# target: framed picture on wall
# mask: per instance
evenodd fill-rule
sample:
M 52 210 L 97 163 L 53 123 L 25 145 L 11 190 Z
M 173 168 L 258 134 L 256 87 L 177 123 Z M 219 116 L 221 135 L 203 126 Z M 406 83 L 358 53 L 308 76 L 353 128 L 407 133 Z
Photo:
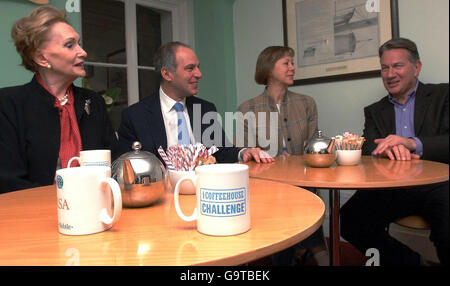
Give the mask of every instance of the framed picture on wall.
M 284 41 L 286 46 L 293 48 L 295 52 L 295 62 L 296 72 L 293 85 L 298 85 L 372 77 L 380 76 L 380 67 L 378 55 L 378 49 L 381 44 L 394 37 L 398 37 L 398 4 L 396 0 L 283 0 Z

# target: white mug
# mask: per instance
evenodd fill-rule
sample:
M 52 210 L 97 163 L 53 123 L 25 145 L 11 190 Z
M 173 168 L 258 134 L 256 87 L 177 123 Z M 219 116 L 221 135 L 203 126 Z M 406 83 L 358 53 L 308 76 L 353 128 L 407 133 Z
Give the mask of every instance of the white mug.
M 169 170 L 168 172 L 170 184 L 171 186 L 171 191 L 173 192 L 176 185 L 179 180 L 184 177 L 191 176 L 195 175 L 195 171 L 181 171 Z M 195 186 L 194 186 L 189 182 L 187 182 L 182 185 L 179 193 L 183 195 L 192 195 L 196 193 Z
M 204 234 L 216 236 L 226 236 L 244 233 L 250 229 L 250 211 L 249 188 L 249 179 L 248 166 L 243 164 L 211 164 L 196 167 L 194 176 L 183 177 L 176 183 L 174 194 L 174 202 L 177 213 L 183 220 L 188 221 L 197 220 L 197 230 Z M 180 208 L 179 201 L 180 186 L 184 180 L 189 180 L 195 185 L 196 191 L 196 207 L 192 215 L 188 217 L 183 214 Z
M 80 166 L 102 166 L 111 167 L 111 154 L 110 150 L 88 150 L 84 151 L 80 151 L 80 156 L 78 157 L 72 157 L 68 162 L 67 168 L 70 168 L 72 161 L 76 160 L 79 162 Z
M 120 188 L 117 182 L 111 178 L 111 168 L 102 166 L 92 166 L 88 167 L 79 167 L 60 169 L 56 171 L 57 198 L 58 222 L 58 229 L 60 233 L 68 235 L 82 235 L 101 232 L 110 228 L 119 220 L 122 210 L 122 200 Z M 111 188 L 114 205 L 112 206 L 110 190 Z M 112 217 L 108 214 L 112 211 Z
M 336 158 L 337 164 L 343 166 L 347 166 L 358 165 L 361 159 L 362 149 L 357 149 L 359 150 L 336 150 Z

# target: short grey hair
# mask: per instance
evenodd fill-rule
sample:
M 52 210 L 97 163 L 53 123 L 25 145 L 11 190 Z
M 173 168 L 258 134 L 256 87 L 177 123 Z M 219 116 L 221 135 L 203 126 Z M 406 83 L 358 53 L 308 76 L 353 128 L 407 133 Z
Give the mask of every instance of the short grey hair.
M 408 58 L 411 63 L 415 64 L 420 59 L 418 51 L 416 44 L 412 41 L 408 39 L 404 38 L 394 38 L 384 43 L 379 49 L 379 57 L 381 58 L 384 52 L 388 50 L 397 49 L 403 49 L 407 50 L 408 54 Z
M 191 49 L 188 45 L 177 41 L 171 42 L 165 44 L 158 48 L 154 55 L 154 64 L 155 70 L 161 79 L 161 69 L 164 67 L 171 71 L 175 71 L 177 67 L 176 52 L 179 47 L 185 47 Z

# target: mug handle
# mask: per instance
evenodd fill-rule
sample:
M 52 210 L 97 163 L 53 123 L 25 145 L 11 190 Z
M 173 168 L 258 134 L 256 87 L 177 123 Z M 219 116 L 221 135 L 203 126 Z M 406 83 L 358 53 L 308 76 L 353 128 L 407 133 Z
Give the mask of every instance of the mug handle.
M 184 215 L 182 211 L 181 210 L 179 203 L 179 188 L 181 183 L 186 180 L 190 180 L 196 187 L 197 176 L 195 175 L 193 176 L 189 176 L 181 178 L 177 183 L 175 187 L 174 193 L 174 197 L 175 209 L 177 213 L 180 217 L 181 218 L 186 221 L 193 221 L 197 219 L 198 217 L 198 213 L 197 208 L 195 208 L 191 216 L 188 217 Z
M 120 188 L 118 184 L 114 179 L 110 178 L 105 178 L 100 181 L 102 183 L 104 182 L 108 184 L 111 188 L 113 196 L 114 204 L 114 209 L 113 216 L 111 217 L 109 216 L 106 208 L 102 209 L 100 214 L 100 218 L 102 222 L 108 225 L 114 225 L 119 219 L 121 215 L 122 209 L 122 198 Z
M 81 159 L 80 157 L 73 157 L 68 161 L 67 168 L 70 168 L 71 166 L 71 164 L 73 160 L 77 160 L 80 165 Z

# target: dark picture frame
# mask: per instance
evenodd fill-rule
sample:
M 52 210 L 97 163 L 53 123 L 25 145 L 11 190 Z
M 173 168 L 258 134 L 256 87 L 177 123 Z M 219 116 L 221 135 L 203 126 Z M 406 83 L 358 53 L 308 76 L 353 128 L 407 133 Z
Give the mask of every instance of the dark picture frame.
M 380 76 L 380 68 L 378 54 L 378 47 L 391 38 L 399 37 L 398 8 L 398 0 L 282 0 L 283 12 L 284 45 L 293 48 L 295 52 L 295 60 L 296 74 L 294 80 L 294 85 L 301 85 L 375 77 Z

